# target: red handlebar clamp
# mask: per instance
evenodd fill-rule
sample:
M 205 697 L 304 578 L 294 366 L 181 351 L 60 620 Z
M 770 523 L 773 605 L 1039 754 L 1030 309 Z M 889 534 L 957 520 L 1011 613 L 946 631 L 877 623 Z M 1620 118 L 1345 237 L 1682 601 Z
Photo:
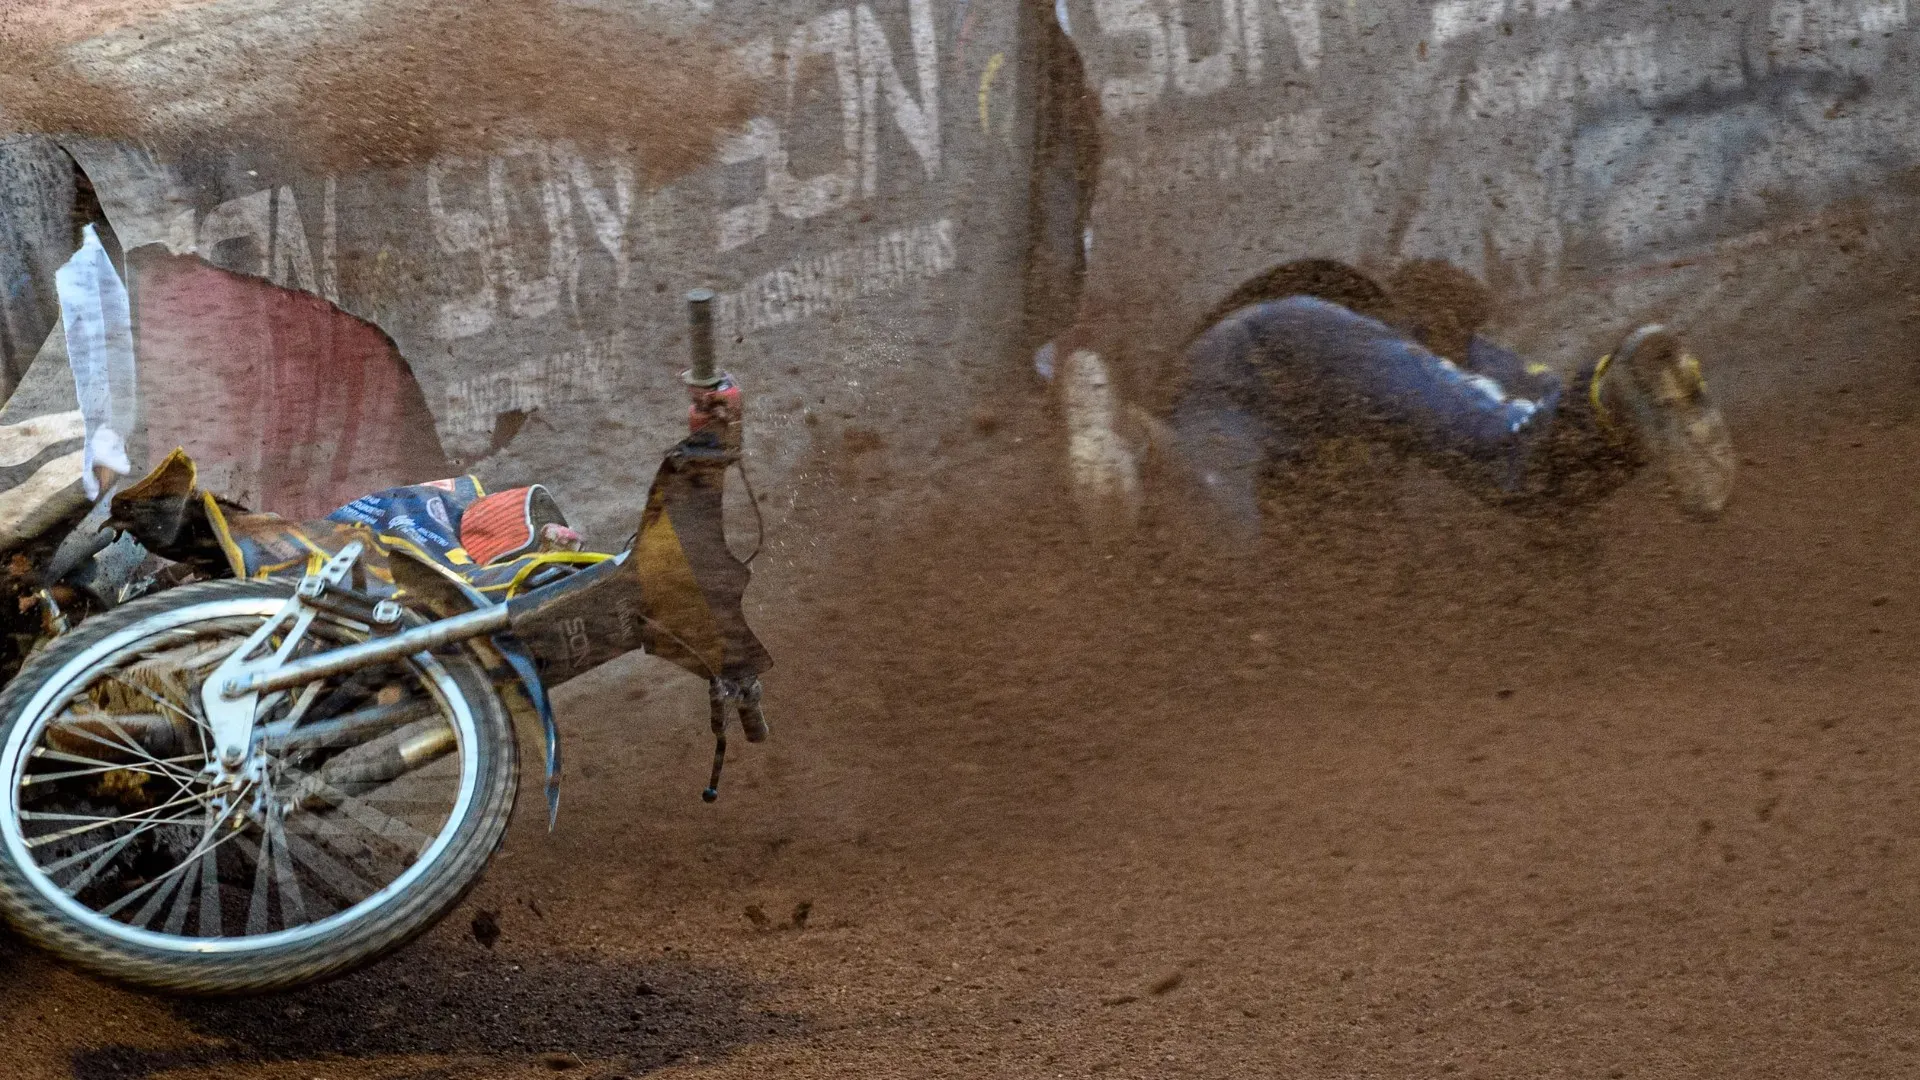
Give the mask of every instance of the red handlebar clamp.
M 743 398 L 741 389 L 730 374 L 720 373 L 714 380 L 696 380 L 689 371 L 685 376 L 689 391 L 690 403 L 688 423 L 690 433 L 697 433 L 711 429 L 730 447 L 738 448 L 743 417 Z

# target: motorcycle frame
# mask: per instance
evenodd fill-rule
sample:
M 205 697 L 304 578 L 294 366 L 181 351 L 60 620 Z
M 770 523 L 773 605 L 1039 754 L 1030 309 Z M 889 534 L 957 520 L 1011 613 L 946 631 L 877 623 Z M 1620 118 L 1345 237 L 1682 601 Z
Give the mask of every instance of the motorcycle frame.
M 502 603 L 487 603 L 462 584 L 452 581 L 404 551 L 393 552 L 396 582 L 420 597 L 432 622 L 396 632 L 380 633 L 401 621 L 390 600 L 369 608 L 362 619 L 376 637 L 299 660 L 288 660 L 293 644 L 315 615 L 338 612 L 345 579 L 362 550 L 355 542 L 305 579 L 282 611 L 261 630 L 261 639 L 277 625 L 293 628 L 281 648 L 260 656 L 258 648 L 243 648 L 211 674 L 202 693 L 227 769 L 241 769 L 251 740 L 253 705 L 264 695 L 442 648 L 490 639 L 491 648 L 524 689 L 545 727 L 550 827 L 557 814 L 561 740 L 545 689 L 632 651 L 657 651 L 663 637 L 702 667 L 709 678 L 713 728 L 717 740 L 715 778 L 704 796 L 715 797 L 729 705 L 739 713 L 749 741 L 759 742 L 767 733 L 759 708 L 758 666 L 729 647 L 717 667 L 671 629 L 648 616 L 638 551 L 644 526 L 620 554 Z M 662 471 L 674 470 L 679 492 L 706 494 L 675 526 L 680 530 L 718 530 L 701 545 L 704 560 L 689 552 L 693 576 L 704 588 L 710 575 L 727 572 L 713 560 L 728 559 L 719 505 L 726 471 L 740 461 L 742 402 L 737 382 L 715 368 L 711 315 L 712 291 L 702 289 L 689 294 L 694 365 L 683 375 L 692 401 L 688 423 L 694 434 L 671 454 Z M 729 641 L 728 613 L 717 612 L 715 629 Z

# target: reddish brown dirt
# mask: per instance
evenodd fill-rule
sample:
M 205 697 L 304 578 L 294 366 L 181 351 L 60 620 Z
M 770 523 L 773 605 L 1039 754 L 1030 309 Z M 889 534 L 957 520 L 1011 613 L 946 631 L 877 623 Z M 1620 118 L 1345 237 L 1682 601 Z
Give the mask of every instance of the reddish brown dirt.
M 883 529 L 844 499 L 791 528 L 829 528 L 845 558 L 802 565 L 800 542 L 769 554 L 761 624 L 779 656 L 776 741 L 738 754 L 722 802 L 703 807 L 699 691 L 624 661 L 561 694 L 576 768 L 556 835 L 525 813 L 488 882 L 450 923 L 392 962 L 337 984 L 264 1002 L 167 1004 L 96 986 L 15 948 L 0 955 L 9 1077 L 352 1078 L 578 1075 L 820 1076 L 1073 1076 L 1897 1077 L 1916 1069 L 1920 806 L 1914 776 L 1920 578 L 1907 543 L 1920 527 L 1920 426 L 1842 407 L 1813 424 L 1745 417 L 1750 466 L 1739 502 L 1719 526 L 1686 525 L 1639 483 L 1592 520 L 1539 531 L 1425 487 L 1335 504 L 1238 563 L 1151 540 L 1099 555 L 1056 527 L 1047 442 L 1016 416 L 984 441 L 996 460 L 906 525 Z M 489 952 L 467 930 L 475 910 L 495 911 L 502 935 Z M 845 469 L 843 493 L 885 487 L 866 457 Z
M 631 153 L 653 183 L 663 183 L 709 161 L 721 137 L 745 123 L 755 103 L 753 89 L 725 50 L 714 41 L 652 29 L 627 11 L 611 11 L 546 0 L 469 0 L 458 5 L 400 4 L 362 27 L 351 42 L 327 44 L 295 64 L 285 99 L 235 121 L 240 128 L 256 133 L 274 132 L 288 118 L 287 102 L 314 102 L 314 107 L 294 110 L 285 149 L 296 154 L 315 140 L 334 145 L 319 164 L 328 167 L 391 167 L 449 153 L 485 154 L 517 140 L 569 140 L 591 148 Z
M 363 21 L 348 21 L 311 40 L 280 40 L 263 27 L 255 40 L 210 34 L 190 52 L 168 53 L 170 38 L 198 5 L 145 2 L 124 6 L 94 4 L 65 16 L 36 13 L 0 1 L 0 45 L 9 57 L 0 77 L 0 130 L 109 137 L 204 154 L 248 145 L 314 173 L 399 167 L 450 154 L 486 154 L 526 140 L 562 140 L 632 159 L 651 183 L 663 183 L 708 161 L 721 138 L 747 120 L 756 90 L 720 45 L 695 34 L 675 33 L 631 14 L 552 0 L 470 0 L 454 5 L 418 1 L 389 5 Z M 141 61 L 170 56 L 133 86 L 120 68 L 88 63 L 70 44 L 133 22 L 156 39 Z
M 927 490 L 902 491 L 878 454 L 844 454 L 763 560 L 756 623 L 782 663 L 769 681 L 775 741 L 737 751 L 722 801 L 703 806 L 702 688 L 641 657 L 617 662 L 559 693 L 573 768 L 557 834 L 544 835 L 536 784 L 491 876 L 446 926 L 376 969 L 299 994 L 242 1003 L 165 1002 L 99 986 L 0 939 L 0 1074 L 31 1079 L 413 1080 L 550 1075 L 730 1077 L 1909 1077 L 1920 1068 L 1920 780 L 1920 563 L 1920 455 L 1908 297 L 1866 302 L 1883 272 L 1837 280 L 1832 318 L 1707 328 L 1710 357 L 1757 345 L 1819 364 L 1818 374 L 1756 382 L 1730 415 L 1749 464 L 1722 523 L 1686 523 L 1643 478 L 1586 518 L 1534 522 L 1484 509 L 1427 477 L 1282 506 L 1262 547 L 1236 559 L 1157 527 L 1129 546 L 1091 546 L 1069 527 L 1046 416 L 1009 402 Z M 469 929 L 483 910 L 501 931 L 490 950 Z
M 6 62 L 0 69 L 0 135 L 30 133 L 97 134 L 111 135 L 139 130 L 144 126 L 141 110 L 123 88 L 88 79 L 77 72 L 55 44 L 37 34 L 38 27 L 20 28 L 17 9 L 0 7 L 0 51 L 4 51 Z
M 57 3 L 43 3 L 36 0 L 0 0 L 0 35 L 46 42 L 68 42 L 82 39 L 141 21 L 204 5 L 213 0 L 61 0 Z

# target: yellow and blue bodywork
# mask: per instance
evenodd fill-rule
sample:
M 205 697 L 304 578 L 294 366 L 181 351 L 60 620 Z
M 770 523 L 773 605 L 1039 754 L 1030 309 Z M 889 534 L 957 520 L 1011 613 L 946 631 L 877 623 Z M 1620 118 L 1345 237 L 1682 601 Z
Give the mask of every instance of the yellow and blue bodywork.
M 511 630 L 471 644 L 499 683 L 517 682 L 546 730 L 550 802 L 557 799 L 560 742 L 545 689 L 638 648 L 712 681 L 743 682 L 771 667 L 771 659 L 746 623 L 741 605 L 751 572 L 726 546 L 722 510 L 724 475 L 738 454 L 709 433 L 695 433 L 669 452 L 654 480 L 633 543 L 623 552 L 532 551 L 478 566 L 459 543 L 459 513 L 487 492 L 473 476 L 373 493 L 316 522 L 296 522 L 271 513 L 255 513 L 198 488 L 196 465 L 178 449 L 147 477 L 115 496 L 109 526 L 128 532 L 150 551 L 219 578 L 298 581 L 354 540 L 364 545 L 352 586 L 372 596 L 396 599 L 423 617 L 442 617 L 493 604 L 508 604 Z

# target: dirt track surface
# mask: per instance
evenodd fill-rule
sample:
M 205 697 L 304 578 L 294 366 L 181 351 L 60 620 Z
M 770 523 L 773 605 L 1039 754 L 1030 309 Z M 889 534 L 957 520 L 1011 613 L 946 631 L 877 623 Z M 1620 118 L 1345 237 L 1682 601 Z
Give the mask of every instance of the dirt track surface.
M 1378 563 L 1351 536 L 1294 559 L 1323 577 L 1236 581 L 1226 569 L 1123 554 L 1091 570 L 1002 498 L 947 508 L 864 589 L 801 579 L 794 591 L 819 622 L 777 625 L 779 741 L 741 754 L 718 807 L 696 801 L 703 752 L 690 691 L 634 696 L 635 664 L 564 696 L 576 770 L 558 834 L 547 839 L 530 812 L 474 902 L 426 941 L 373 972 L 286 999 L 169 1005 L 106 990 L 10 950 L 1 997 L 14 1076 L 388 1077 L 541 1074 L 546 1054 L 576 1055 L 594 1075 L 635 1074 L 668 1063 L 693 1075 L 1725 1076 L 1912 1075 L 1915 972 L 1915 575 L 1901 539 L 1914 533 L 1917 433 L 1904 425 L 1794 448 L 1770 445 L 1732 519 L 1714 530 L 1680 526 L 1656 505 L 1541 552 L 1491 518 L 1430 539 L 1417 561 Z M 489 953 L 466 930 L 474 909 L 497 911 L 502 939 Z
M 535 784 L 489 878 L 445 926 L 377 969 L 292 996 L 227 1003 L 157 1001 L 97 985 L 0 938 L 0 1072 L 9 1077 L 297 1080 L 656 1076 L 1909 1077 L 1920 1069 L 1920 782 L 1920 566 L 1920 452 L 1903 297 L 1834 339 L 1810 322 L 1766 338 L 1824 364 L 1817 390 L 1733 412 L 1747 466 L 1729 516 L 1712 527 L 1685 523 L 1643 478 L 1587 519 L 1533 523 L 1483 509 L 1426 477 L 1278 508 L 1272 533 L 1251 556 L 1211 553 L 1160 527 L 1127 547 L 1093 547 L 1067 527 L 1047 417 L 1011 404 L 929 498 L 883 527 L 892 482 L 873 453 L 844 455 L 762 566 L 758 623 L 782 664 L 769 682 L 775 740 L 737 751 L 719 804 L 698 802 L 707 757 L 701 689 L 638 657 L 612 665 L 559 694 L 572 768 L 557 834 L 545 836 Z M 491 951 L 469 929 L 483 910 L 502 931 Z

